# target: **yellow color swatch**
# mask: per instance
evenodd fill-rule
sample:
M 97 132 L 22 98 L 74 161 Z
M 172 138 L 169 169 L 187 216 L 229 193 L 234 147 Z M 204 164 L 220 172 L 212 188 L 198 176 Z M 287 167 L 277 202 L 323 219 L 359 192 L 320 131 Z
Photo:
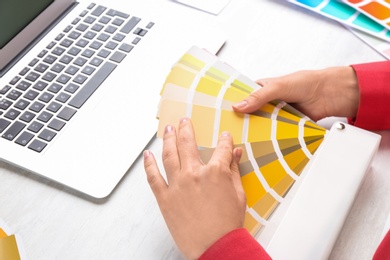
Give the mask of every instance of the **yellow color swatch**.
M 280 203 L 269 193 L 267 193 L 252 207 L 262 218 L 267 219 L 278 205 Z
M 286 175 L 286 171 L 278 160 L 276 160 L 260 168 L 260 172 L 262 173 L 268 184 L 271 188 L 272 188 L 282 180 Z
M 187 53 L 183 55 L 179 61 L 179 63 L 181 63 L 184 65 L 194 69 L 198 71 L 204 67 L 206 63 L 202 61 L 190 54 Z M 178 66 L 177 64 L 176 66 Z
M 266 194 L 266 192 L 264 188 L 254 172 L 251 172 L 251 173 L 244 175 L 241 179 L 242 184 L 247 198 L 247 203 L 248 207 L 251 207 L 260 199 Z
M 185 103 L 175 101 L 171 100 L 164 100 L 161 102 L 160 111 L 159 125 L 158 128 L 157 135 L 159 138 L 163 138 L 164 133 L 166 125 L 171 125 L 177 127 L 178 123 L 179 123 L 180 119 L 186 116 L 186 110 L 187 104 Z
M 276 139 L 279 140 L 284 139 L 288 139 L 297 138 L 299 135 L 299 126 L 297 125 L 287 123 L 279 121 L 277 121 L 277 128 Z
M 248 137 L 247 142 L 251 143 L 254 142 L 259 142 L 271 140 L 272 120 L 267 118 L 255 116 L 250 116 L 249 118 Z
M 196 137 L 197 144 L 200 146 L 211 147 L 213 139 L 215 113 L 216 109 L 212 108 L 194 105 L 192 108 L 192 114 L 191 118 L 193 125 Z
M 205 76 L 201 78 L 196 89 L 196 91 L 207 94 L 212 96 L 217 97 L 223 85 L 224 84 L 214 79 L 209 76 Z
M 245 228 L 250 232 L 253 237 L 261 227 L 262 225 L 252 216 L 247 212 L 245 213 L 244 228 Z
M 9 260 L 18 260 L 20 259 L 20 255 L 18 249 L 16 239 L 14 235 L 12 235 L 0 239 L 0 259 Z
M 295 151 L 288 154 L 284 156 L 284 159 L 290 168 L 292 170 L 296 173 L 298 176 L 303 169 L 301 166 L 301 162 L 303 162 L 303 160 L 306 164 L 309 160 L 305 154 L 301 149 L 299 149 Z
M 231 88 L 226 89 L 224 97 L 225 100 L 233 102 L 238 102 L 244 99 L 248 96 L 248 94 L 240 90 L 235 89 L 230 87 Z
M 190 88 L 194 79 L 195 79 L 196 75 L 195 73 L 190 71 L 184 67 L 179 65 L 172 68 L 171 72 L 167 77 L 164 86 L 169 83 L 180 86 L 186 88 Z
M 223 110 L 221 112 L 220 126 L 219 131 L 219 135 L 224 131 L 229 131 L 233 138 L 234 144 L 238 144 L 242 143 L 243 128 L 244 120 L 244 116 L 245 115 L 229 111 Z
M 293 184 L 295 180 L 290 177 L 292 176 L 286 175 L 280 182 L 276 184 L 273 188 L 280 196 L 284 197 L 287 193 Z
M 0 238 L 2 238 L 8 236 L 3 229 L 0 228 Z

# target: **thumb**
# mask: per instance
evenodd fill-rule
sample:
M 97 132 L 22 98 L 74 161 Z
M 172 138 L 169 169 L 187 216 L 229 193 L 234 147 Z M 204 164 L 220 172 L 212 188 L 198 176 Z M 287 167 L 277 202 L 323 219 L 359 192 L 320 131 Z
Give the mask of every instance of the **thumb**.
M 264 105 L 269 102 L 278 99 L 278 89 L 276 84 L 273 84 L 273 81 L 268 79 L 262 79 L 255 82 L 263 86 L 255 91 L 245 99 L 233 105 L 233 110 L 237 112 L 246 113 L 251 113 L 257 110 Z

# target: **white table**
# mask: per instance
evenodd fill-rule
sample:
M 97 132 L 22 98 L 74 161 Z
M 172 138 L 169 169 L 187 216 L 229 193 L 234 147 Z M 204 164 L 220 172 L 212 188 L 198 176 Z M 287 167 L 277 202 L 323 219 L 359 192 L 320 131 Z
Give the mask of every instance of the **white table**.
M 94 200 L 79 193 L 8 164 L 0 162 L 0 217 L 23 239 L 24 247 L 29 259 L 182 259 L 181 255 L 176 248 L 163 220 L 145 177 L 142 159 L 138 159 L 128 172 L 111 196 L 103 200 Z M 330 66 L 376 61 L 385 59 L 340 25 L 280 0 L 233 0 L 217 18 L 228 35 L 227 43 L 218 54 L 227 62 L 248 76 L 254 79 L 281 75 L 301 69 L 317 69 Z M 389 173 L 390 133 L 385 131 L 380 133 L 383 138 L 382 144 L 347 220 L 331 255 L 331 259 L 370 259 L 379 242 L 383 226 L 390 209 L 390 177 Z M 153 139 L 149 147 L 157 157 L 161 156 L 161 140 Z M 159 3 L 178 5 L 167 0 L 148 0 L 144 3 Z M 177 9 L 188 7 L 181 6 Z

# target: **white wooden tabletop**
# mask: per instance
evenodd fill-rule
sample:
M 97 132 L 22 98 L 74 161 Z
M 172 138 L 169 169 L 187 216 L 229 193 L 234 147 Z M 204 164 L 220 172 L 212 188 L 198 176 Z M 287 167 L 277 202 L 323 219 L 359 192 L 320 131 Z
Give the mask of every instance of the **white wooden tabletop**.
M 28 259 L 182 259 L 167 229 L 145 177 L 142 158 L 138 158 L 111 196 L 102 200 L 96 200 L 4 162 L 0 162 L 0 216 L 16 234 L 20 234 Z M 342 26 L 337 23 L 292 5 L 283 0 L 232 0 L 229 4 L 216 18 L 228 36 L 227 42 L 219 54 L 221 58 L 250 78 L 254 79 L 281 75 L 303 69 L 316 69 L 333 66 L 384 60 L 383 57 L 358 39 Z M 331 259 L 370 259 L 379 242 L 383 227 L 390 209 L 390 184 L 390 133 L 383 130 L 381 146 L 347 220 L 331 255 Z M 153 138 L 149 147 L 157 157 L 161 157 L 161 140 Z M 148 4 L 164 1 L 171 5 L 179 5 L 168 0 L 145 0 Z

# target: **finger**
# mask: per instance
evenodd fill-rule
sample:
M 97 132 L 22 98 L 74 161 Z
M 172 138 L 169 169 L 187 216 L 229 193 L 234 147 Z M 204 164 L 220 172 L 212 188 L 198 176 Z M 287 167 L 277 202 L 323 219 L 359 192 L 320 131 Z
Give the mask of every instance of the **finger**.
M 245 99 L 233 105 L 233 109 L 238 112 L 245 113 L 249 113 L 253 112 L 257 110 L 264 105 L 269 102 L 278 99 L 282 99 L 283 101 L 284 92 L 281 85 L 278 80 L 269 79 L 259 80 L 258 79 L 257 83 L 263 86 L 255 91 Z
M 182 118 L 180 121 L 178 133 L 177 138 L 177 147 L 180 159 L 180 164 L 181 168 L 188 168 L 192 169 L 199 165 L 201 165 L 201 161 L 199 160 L 199 156 L 194 130 L 190 119 L 186 118 Z
M 217 146 L 210 160 L 210 162 L 221 162 L 222 165 L 226 165 L 230 166 L 232 161 L 233 143 L 233 139 L 229 132 L 225 131 L 220 135 Z
M 178 154 L 176 142 L 177 142 L 176 131 L 174 127 L 170 125 L 166 125 L 165 130 L 163 138 L 163 149 L 162 158 L 168 181 L 169 184 L 173 179 L 174 174 L 180 170 L 180 161 L 179 154 Z
M 245 197 L 245 193 L 244 192 L 241 180 L 241 178 L 239 170 L 239 163 L 243 152 L 241 147 L 238 147 L 233 150 L 233 159 L 231 165 L 231 170 L 232 172 L 234 185 L 237 192 L 242 193 L 244 194 L 243 196 Z
M 168 187 L 158 168 L 157 164 L 153 155 L 150 151 L 146 150 L 143 155 L 144 155 L 144 168 L 147 176 L 147 180 L 157 200 L 159 201 L 163 193 L 167 188 Z

